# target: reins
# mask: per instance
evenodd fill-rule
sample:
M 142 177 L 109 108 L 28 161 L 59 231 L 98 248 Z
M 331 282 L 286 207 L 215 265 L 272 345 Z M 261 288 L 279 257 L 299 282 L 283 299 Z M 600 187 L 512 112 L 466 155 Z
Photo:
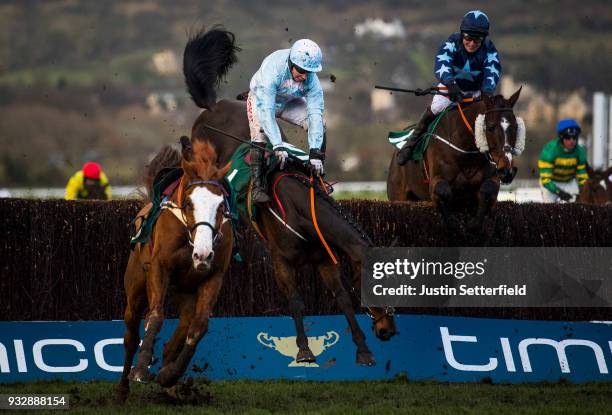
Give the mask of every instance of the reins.
M 292 228 L 287 223 L 285 210 L 281 203 L 276 190 L 277 186 L 281 179 L 288 177 L 295 177 L 307 180 L 309 185 L 310 207 L 312 223 L 318 237 L 333 263 L 337 266 L 338 260 L 331 249 L 319 227 L 316 214 L 315 203 L 314 178 L 312 175 L 309 177 L 301 173 L 281 173 L 274 181 L 272 189 L 274 198 L 278 206 L 282 216 L 282 219 L 276 215 L 274 211 L 269 206 L 268 208 L 275 217 L 285 226 L 300 238 L 306 240 L 305 238 Z M 319 180 L 323 188 L 327 193 L 327 186 L 319 175 Z

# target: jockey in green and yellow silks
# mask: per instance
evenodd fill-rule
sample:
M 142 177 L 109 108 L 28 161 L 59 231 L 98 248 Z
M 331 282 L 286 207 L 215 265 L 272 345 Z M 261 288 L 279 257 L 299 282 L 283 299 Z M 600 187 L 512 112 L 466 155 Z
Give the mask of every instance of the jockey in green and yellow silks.
M 583 146 L 577 143 L 581 129 L 577 122 L 573 118 L 559 121 L 557 128 L 558 137 L 546 144 L 542 150 L 538 162 L 538 166 L 543 198 L 545 203 L 552 203 L 571 200 L 573 196 L 577 195 L 588 178 L 586 167 L 586 153 Z

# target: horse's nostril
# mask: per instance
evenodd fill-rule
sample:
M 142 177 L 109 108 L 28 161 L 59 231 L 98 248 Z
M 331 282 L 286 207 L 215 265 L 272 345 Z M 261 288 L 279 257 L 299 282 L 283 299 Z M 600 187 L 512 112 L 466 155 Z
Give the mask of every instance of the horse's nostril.
M 212 261 L 212 260 L 214 256 L 214 252 L 212 250 L 206 258 L 207 261 Z
M 194 252 L 193 255 L 193 259 L 195 260 L 199 260 L 199 256 L 198 253 Z

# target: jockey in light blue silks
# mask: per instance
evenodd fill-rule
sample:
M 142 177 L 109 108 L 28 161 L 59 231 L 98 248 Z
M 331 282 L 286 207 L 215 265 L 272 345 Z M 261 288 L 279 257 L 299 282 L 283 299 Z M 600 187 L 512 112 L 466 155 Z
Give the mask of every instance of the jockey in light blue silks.
M 271 143 L 276 155 L 280 160 L 282 169 L 288 157 L 276 119 L 277 117 L 308 131 L 308 141 L 310 149 L 309 160 L 311 170 L 316 174 L 324 174 L 323 164 L 325 157 L 325 131 L 323 114 L 324 110 L 323 91 L 316 73 L 322 70 L 322 52 L 316 43 L 308 39 L 302 39 L 295 42 L 291 48 L 276 51 L 265 58 L 259 69 L 251 79 L 247 105 L 247 110 L 251 139 L 254 143 Z M 252 202 L 257 203 L 270 202 L 263 181 L 263 150 L 253 147 L 251 151 L 251 172 L 253 179 Z
M 453 33 L 439 48 L 434 65 L 434 73 L 439 82 L 438 87 L 446 88 L 449 93 L 435 95 L 431 104 L 423 113 L 412 134 L 413 140 L 408 141 L 399 152 L 397 158 L 400 165 L 405 164 L 410 158 L 414 149 L 431 121 L 454 101 L 458 100 L 464 95 L 476 98 L 480 97 L 481 91 L 490 94 L 494 92 L 501 76 L 502 69 L 499 56 L 495 46 L 488 36 L 489 32 L 489 20 L 486 14 L 479 10 L 474 10 L 465 14 L 460 25 L 460 32 Z

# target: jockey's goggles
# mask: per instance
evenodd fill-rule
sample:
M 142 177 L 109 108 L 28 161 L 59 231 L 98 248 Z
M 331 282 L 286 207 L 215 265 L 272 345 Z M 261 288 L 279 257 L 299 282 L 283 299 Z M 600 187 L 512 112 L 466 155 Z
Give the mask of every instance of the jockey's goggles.
M 462 35 L 463 39 L 467 41 L 471 41 L 478 44 L 482 43 L 484 39 L 483 35 L 473 33 L 463 32 Z
M 570 139 L 577 140 L 579 136 L 580 132 L 580 130 L 576 128 L 567 128 L 560 133 L 560 138 L 564 140 L 568 140 Z
M 306 74 L 310 72 L 296 65 L 292 62 L 291 61 L 291 66 L 300 74 Z

